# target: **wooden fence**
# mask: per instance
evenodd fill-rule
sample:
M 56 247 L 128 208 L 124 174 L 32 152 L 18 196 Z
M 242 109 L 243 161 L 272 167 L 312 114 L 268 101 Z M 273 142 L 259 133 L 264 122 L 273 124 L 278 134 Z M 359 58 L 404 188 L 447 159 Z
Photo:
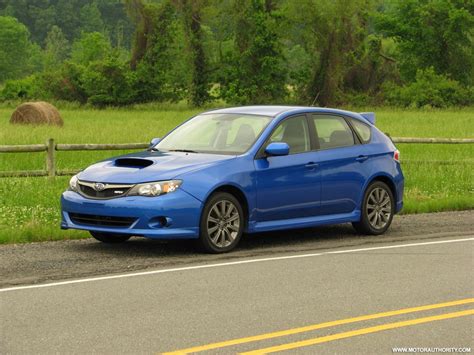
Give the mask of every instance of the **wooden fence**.
M 16 177 L 39 176 L 47 176 L 49 177 L 73 175 L 81 170 L 56 170 L 56 151 L 81 151 L 102 150 L 106 151 L 119 150 L 141 150 L 146 148 L 150 145 L 146 143 L 107 144 L 56 144 L 54 139 L 50 139 L 44 144 L 22 145 L 0 145 L 0 153 L 37 153 L 46 152 L 45 162 L 46 170 L 34 170 L 0 171 L 0 177 Z M 392 142 L 397 143 L 424 144 L 474 144 L 474 138 L 461 139 L 453 138 L 425 138 L 403 137 L 392 137 Z M 445 164 L 460 163 L 454 161 L 428 161 L 431 163 Z M 421 160 L 414 163 L 423 163 Z M 405 162 L 415 162 L 413 161 L 402 161 Z

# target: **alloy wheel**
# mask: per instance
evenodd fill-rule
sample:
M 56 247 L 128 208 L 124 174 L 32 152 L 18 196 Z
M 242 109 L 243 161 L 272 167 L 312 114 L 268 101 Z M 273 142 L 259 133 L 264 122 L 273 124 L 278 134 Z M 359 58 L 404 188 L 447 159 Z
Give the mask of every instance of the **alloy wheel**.
M 220 200 L 213 205 L 210 209 L 207 218 L 207 231 L 211 242 L 218 248 L 225 248 L 232 244 L 239 234 L 240 228 L 240 216 L 238 208 L 230 200 Z
M 375 187 L 370 193 L 368 197 L 366 207 L 366 211 L 370 225 L 375 229 L 383 229 L 389 222 L 391 217 L 392 211 L 392 203 L 391 198 L 388 192 L 384 189 L 380 187 Z

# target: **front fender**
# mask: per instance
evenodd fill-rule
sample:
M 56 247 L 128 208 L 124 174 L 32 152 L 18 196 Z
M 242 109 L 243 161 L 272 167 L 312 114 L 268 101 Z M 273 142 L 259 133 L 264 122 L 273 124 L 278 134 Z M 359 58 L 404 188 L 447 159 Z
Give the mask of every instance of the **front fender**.
M 249 217 L 251 217 L 256 207 L 256 196 L 255 171 L 252 159 L 247 156 L 242 156 L 230 161 L 203 169 L 186 173 L 177 177 L 183 181 L 182 189 L 204 203 L 215 190 L 225 186 L 231 186 L 240 190 L 246 198 L 249 212 Z

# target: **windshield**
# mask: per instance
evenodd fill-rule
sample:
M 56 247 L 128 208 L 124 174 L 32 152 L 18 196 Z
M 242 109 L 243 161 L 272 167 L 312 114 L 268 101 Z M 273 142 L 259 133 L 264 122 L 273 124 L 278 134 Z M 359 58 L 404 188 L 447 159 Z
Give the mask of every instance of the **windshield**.
M 253 144 L 272 118 L 265 116 L 237 114 L 211 114 L 198 115 L 177 128 L 169 134 L 153 148 L 153 149 L 172 151 L 183 151 L 201 153 L 226 154 L 241 154 L 247 151 Z

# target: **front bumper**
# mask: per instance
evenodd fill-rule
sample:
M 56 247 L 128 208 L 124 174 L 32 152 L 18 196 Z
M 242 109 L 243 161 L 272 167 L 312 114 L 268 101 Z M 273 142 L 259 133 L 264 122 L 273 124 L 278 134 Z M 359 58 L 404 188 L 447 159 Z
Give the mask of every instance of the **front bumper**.
M 156 197 L 132 196 L 103 200 L 88 199 L 72 191 L 67 191 L 62 194 L 61 201 L 61 229 L 74 229 L 140 236 L 156 239 L 186 239 L 199 238 L 199 222 L 203 203 L 181 189 L 174 192 Z M 76 218 L 77 215 L 95 217 L 100 217 L 102 221 L 108 218 L 112 220 L 122 218 L 129 219 L 133 221 L 128 226 L 113 226 L 108 222 L 104 223 L 95 221 L 91 223 Z

